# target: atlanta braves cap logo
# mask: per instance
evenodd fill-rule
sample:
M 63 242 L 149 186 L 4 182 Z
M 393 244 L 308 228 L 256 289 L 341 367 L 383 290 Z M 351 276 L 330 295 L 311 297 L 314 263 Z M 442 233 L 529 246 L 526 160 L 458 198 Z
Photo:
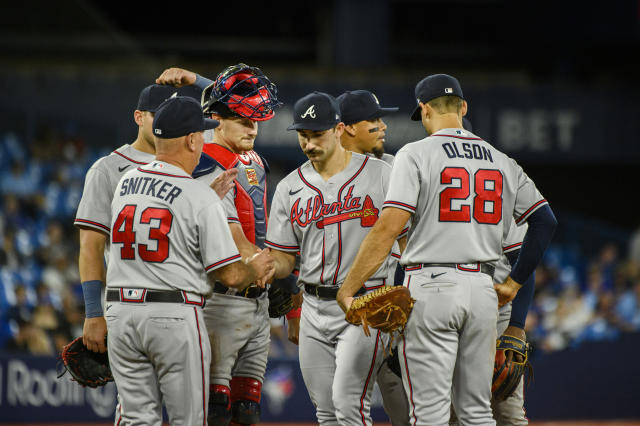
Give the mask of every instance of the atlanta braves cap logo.
M 301 115 L 301 118 L 305 118 L 308 116 L 310 116 L 312 118 L 316 118 L 315 107 L 315 105 L 311 105 L 305 112 L 305 113 Z

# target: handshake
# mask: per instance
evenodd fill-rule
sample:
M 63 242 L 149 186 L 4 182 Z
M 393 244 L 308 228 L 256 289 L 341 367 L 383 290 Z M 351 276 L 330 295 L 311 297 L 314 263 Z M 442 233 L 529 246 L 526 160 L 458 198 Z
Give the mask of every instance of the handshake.
M 260 288 L 264 288 L 266 284 L 272 281 L 276 270 L 276 263 L 268 247 L 257 252 L 251 257 L 244 261 L 252 270 L 255 275 L 254 283 Z

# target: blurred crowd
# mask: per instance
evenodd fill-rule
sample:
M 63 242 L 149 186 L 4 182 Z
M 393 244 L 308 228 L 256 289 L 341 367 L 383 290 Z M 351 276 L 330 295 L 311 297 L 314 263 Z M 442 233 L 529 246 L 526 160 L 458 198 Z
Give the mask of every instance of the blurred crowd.
M 92 149 L 80 138 L 62 134 L 50 129 L 44 129 L 36 136 L 36 142 L 28 146 L 13 134 L 0 134 L 0 302 L 0 351 L 45 355 L 57 355 L 63 346 L 73 338 L 81 335 L 84 318 L 82 293 L 78 271 L 78 234 L 72 223 L 81 196 L 85 173 L 94 161 L 110 151 Z M 537 270 L 535 298 L 526 323 L 527 334 L 537 350 L 548 352 L 574 347 L 586 341 L 615 339 L 622 333 L 640 330 L 640 231 L 631 236 L 629 246 L 611 243 L 605 244 L 595 256 L 587 256 L 570 241 L 557 241 L 551 246 Z M 297 347 L 287 341 L 286 325 L 281 321 L 273 320 L 271 357 L 291 357 L 297 355 Z

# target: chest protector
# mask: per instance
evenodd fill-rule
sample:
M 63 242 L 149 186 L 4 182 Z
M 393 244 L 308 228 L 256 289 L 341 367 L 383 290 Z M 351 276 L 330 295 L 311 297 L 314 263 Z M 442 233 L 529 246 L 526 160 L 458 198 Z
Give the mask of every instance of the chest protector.
M 265 247 L 264 243 L 266 238 L 267 221 L 266 206 L 266 175 L 268 167 L 263 159 L 254 151 L 249 151 L 242 154 L 237 154 L 218 144 L 213 143 L 204 145 L 200 161 L 193 173 L 194 178 L 210 173 L 219 167 L 225 170 L 237 168 L 239 173 L 235 181 L 235 197 L 234 202 L 238 215 L 238 219 L 246 237 L 250 242 L 261 248 Z

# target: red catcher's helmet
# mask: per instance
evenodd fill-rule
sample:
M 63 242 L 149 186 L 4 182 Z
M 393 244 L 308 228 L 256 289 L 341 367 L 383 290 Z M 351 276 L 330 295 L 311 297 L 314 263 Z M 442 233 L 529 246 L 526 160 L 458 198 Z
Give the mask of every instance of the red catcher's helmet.
M 219 74 L 215 81 L 202 92 L 202 105 L 204 113 L 218 113 L 222 115 L 235 115 L 248 118 L 257 121 L 265 121 L 274 117 L 273 109 L 281 104 L 277 99 L 277 87 L 264 74 L 259 68 L 241 63 L 227 68 Z

